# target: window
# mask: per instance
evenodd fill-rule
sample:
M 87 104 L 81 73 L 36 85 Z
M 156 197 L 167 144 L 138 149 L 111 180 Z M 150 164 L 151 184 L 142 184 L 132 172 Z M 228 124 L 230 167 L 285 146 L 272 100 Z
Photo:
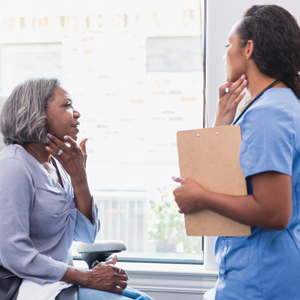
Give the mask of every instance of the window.
M 200 44 L 201 46 L 201 41 L 200 37 L 164 37 L 156 38 L 150 37 L 147 41 L 147 71 L 150 72 L 202 72 L 202 60 L 201 51 Z
M 125 241 L 128 250 L 120 255 L 121 260 L 140 261 L 190 262 L 199 263 L 203 260 L 202 237 L 186 237 L 183 216 L 179 214 L 171 193 L 175 186 L 171 179 L 171 175 L 179 175 L 177 159 L 176 134 L 178 130 L 201 128 L 203 123 L 203 84 L 201 14 L 201 0 L 171 1 L 145 1 L 135 0 L 118 2 L 90 0 L 89 5 L 77 7 L 73 1 L 65 1 L 60 8 L 41 8 L 40 16 L 33 16 L 31 12 L 11 13 L 0 17 L 1 36 L 0 75 L 1 93 L 8 94 L 21 81 L 34 76 L 54 76 L 59 78 L 72 96 L 75 107 L 82 113 L 79 140 L 88 136 L 88 163 L 87 170 L 90 184 L 95 200 L 98 204 L 102 227 L 98 239 L 120 239 Z

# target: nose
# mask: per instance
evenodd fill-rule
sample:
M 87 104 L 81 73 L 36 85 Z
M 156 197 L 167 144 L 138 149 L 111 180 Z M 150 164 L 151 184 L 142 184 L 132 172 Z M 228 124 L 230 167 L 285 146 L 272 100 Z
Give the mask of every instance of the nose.
M 73 117 L 76 119 L 80 118 L 81 115 L 80 114 L 77 110 L 74 109 L 73 112 Z

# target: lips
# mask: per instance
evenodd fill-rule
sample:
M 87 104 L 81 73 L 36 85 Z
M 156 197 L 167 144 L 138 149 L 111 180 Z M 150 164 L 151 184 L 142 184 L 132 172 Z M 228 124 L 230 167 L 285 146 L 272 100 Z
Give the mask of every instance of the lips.
M 78 123 L 74 125 L 71 126 L 76 129 L 77 133 L 79 132 L 78 125 L 79 127 L 80 123 Z

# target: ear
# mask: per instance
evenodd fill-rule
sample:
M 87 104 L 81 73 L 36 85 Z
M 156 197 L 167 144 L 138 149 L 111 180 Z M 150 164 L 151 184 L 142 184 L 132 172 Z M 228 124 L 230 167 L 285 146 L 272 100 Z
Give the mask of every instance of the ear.
M 254 49 L 254 45 L 252 40 L 248 40 L 247 44 L 246 44 L 244 52 L 247 60 L 249 60 L 251 57 L 253 53 Z

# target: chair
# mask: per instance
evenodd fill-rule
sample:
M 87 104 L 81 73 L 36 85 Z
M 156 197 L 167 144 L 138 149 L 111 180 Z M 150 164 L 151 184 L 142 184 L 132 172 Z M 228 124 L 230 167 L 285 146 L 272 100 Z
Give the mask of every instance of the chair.
M 97 241 L 93 244 L 89 244 L 79 243 L 77 250 L 79 254 L 81 254 L 82 259 L 86 262 L 90 270 L 92 268 L 100 262 L 107 260 L 108 257 L 114 253 L 125 251 L 126 247 L 124 242 L 115 240 L 104 240 L 102 241 Z M 56 300 L 78 300 L 78 286 L 74 285 L 62 291 L 56 298 Z M 69 251 L 69 264 L 73 265 L 73 259 Z

